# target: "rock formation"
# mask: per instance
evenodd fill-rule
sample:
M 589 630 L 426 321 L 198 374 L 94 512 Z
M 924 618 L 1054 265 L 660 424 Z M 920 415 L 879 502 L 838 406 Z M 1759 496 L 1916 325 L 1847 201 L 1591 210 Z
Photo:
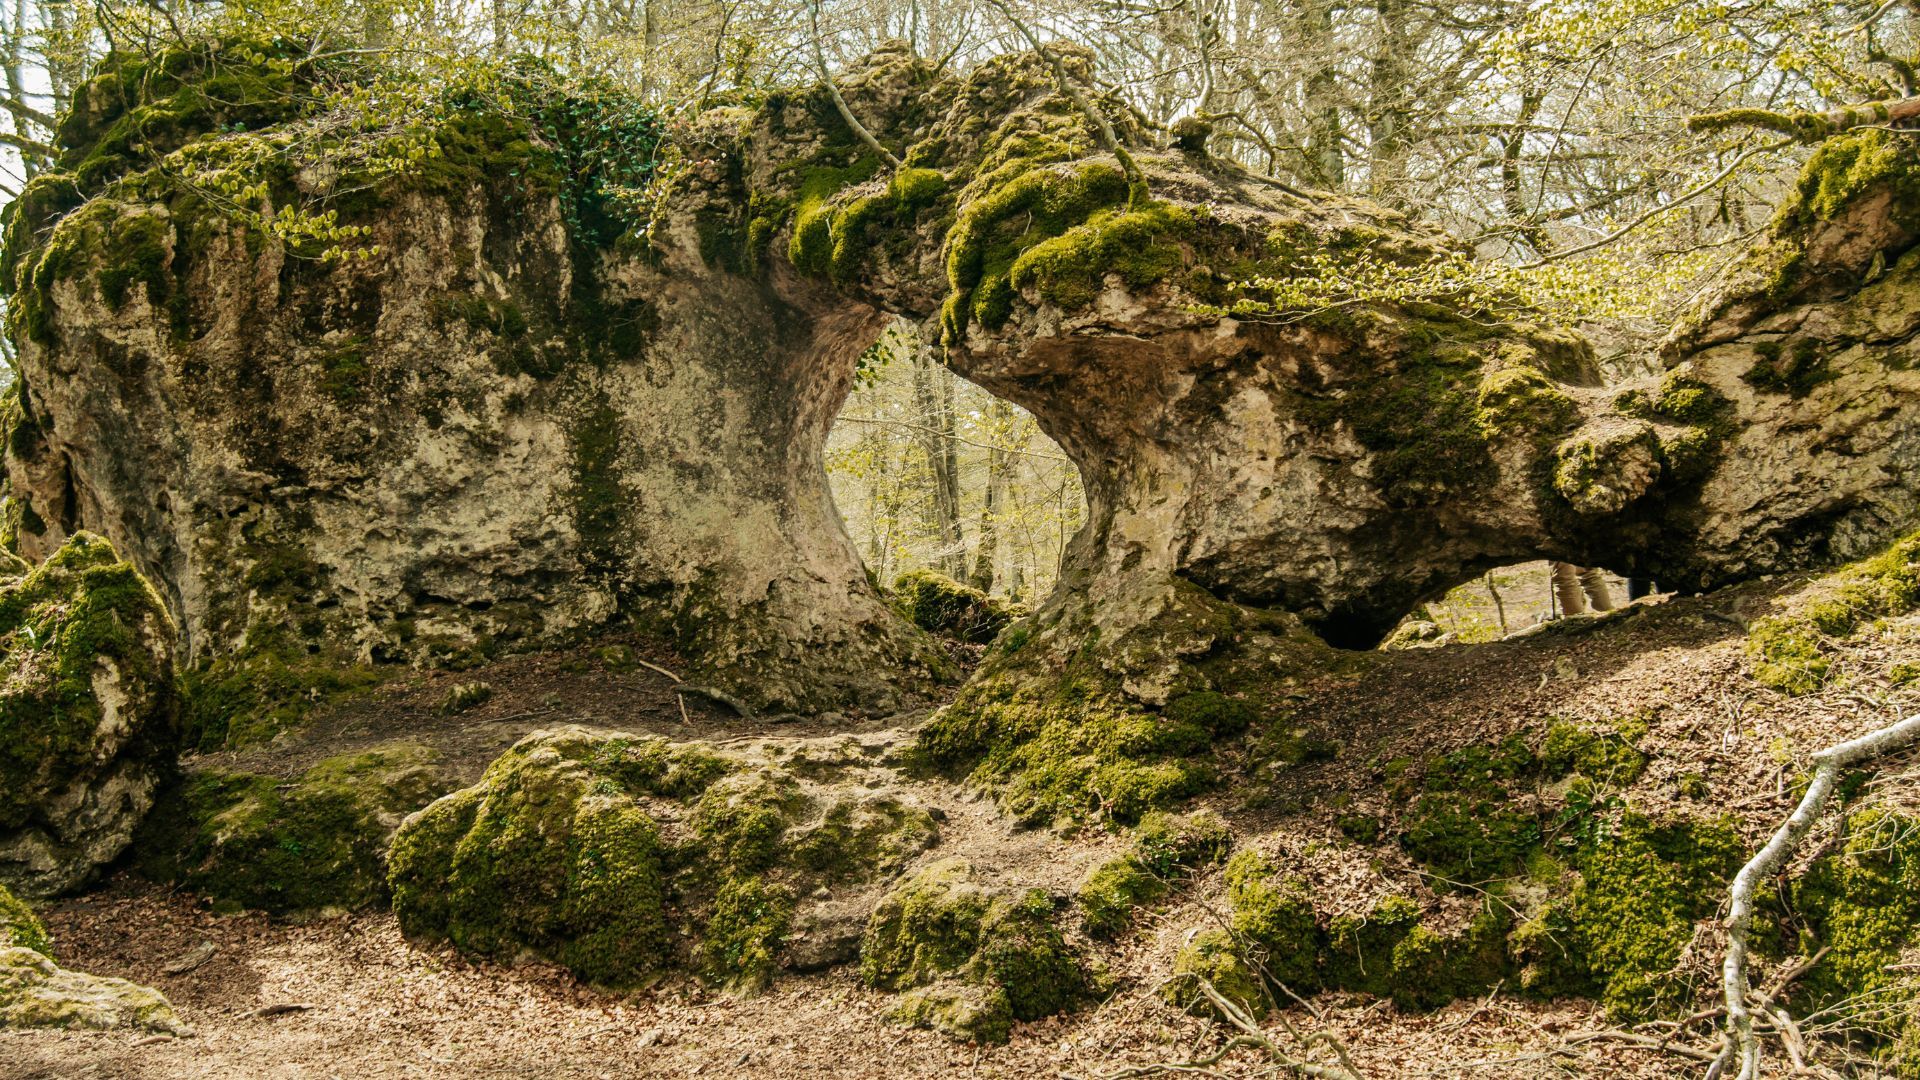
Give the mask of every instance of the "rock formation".
M 780 969 L 809 970 L 847 961 L 857 952 L 871 893 L 938 838 L 935 817 L 878 760 L 886 748 L 885 736 L 715 746 L 571 727 L 532 733 L 492 764 L 480 783 L 450 794 L 407 818 L 393 840 L 389 866 L 395 912 L 408 935 L 447 940 L 471 954 L 509 958 L 529 950 L 565 965 L 585 980 L 612 986 L 631 986 L 670 968 L 690 969 L 736 989 L 758 990 Z
M 425 163 L 389 176 L 278 158 L 224 124 L 239 105 L 200 94 L 201 60 L 170 60 L 164 132 L 122 65 L 96 80 L 66 131 L 68 173 L 23 195 L 9 232 L 25 390 L 7 458 L 24 554 L 37 555 L 75 528 L 102 530 L 163 587 L 195 660 L 289 647 L 287 626 L 349 658 L 443 660 L 546 640 L 625 616 L 666 631 L 710 677 L 765 707 L 890 706 L 944 673 L 939 656 L 874 596 L 835 518 L 820 472 L 821 443 L 864 349 L 890 315 L 921 321 L 954 370 L 1029 409 L 1081 468 L 1091 509 L 1056 594 L 1022 633 L 1022 665 L 1048 680 L 1091 643 L 1103 685 L 1139 708 L 1222 687 L 1193 663 L 1256 626 L 1274 649 L 1371 645 L 1415 603 L 1492 566 L 1548 554 L 1700 589 L 1762 571 L 1859 553 L 1910 525 L 1920 376 L 1911 370 L 1910 149 L 1870 132 L 1825 147 L 1755 264 L 1668 344 L 1666 378 L 1646 388 L 1603 387 L 1582 339 L 1448 294 L 1384 303 L 1288 306 L 1285 284 L 1331 265 L 1420 266 L 1453 253 L 1449 239 L 1373 204 L 1284 188 L 1119 122 L 1120 158 L 1034 56 L 1005 56 L 958 77 L 884 50 L 839 82 L 850 108 L 905 164 L 886 170 L 817 87 L 711 112 L 665 145 L 646 116 L 619 112 L 612 151 L 583 152 L 532 84 L 448 106 Z M 266 201 L 334 207 L 366 257 L 320 262 L 199 200 L 189 165 L 235 160 L 280 162 Z M 627 216 L 621 197 L 664 153 L 678 170 L 643 217 Z M 261 83 L 319 75 L 262 67 Z M 1087 58 L 1065 51 L 1065 69 L 1084 80 Z
M 31 897 L 50 895 L 82 886 L 122 853 L 154 800 L 155 790 L 171 764 L 177 736 L 172 659 L 173 629 L 154 591 L 98 537 L 76 534 L 43 564 L 30 570 L 16 558 L 0 582 L 0 803 L 0 883 Z

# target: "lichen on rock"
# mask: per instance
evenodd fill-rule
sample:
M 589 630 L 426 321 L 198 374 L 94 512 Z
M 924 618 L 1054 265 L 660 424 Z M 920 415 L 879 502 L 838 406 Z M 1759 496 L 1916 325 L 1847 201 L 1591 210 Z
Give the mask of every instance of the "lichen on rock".
M 43 953 L 20 946 L 0 946 L 0 1028 L 44 1028 L 111 1031 L 129 1029 L 180 1035 L 189 1033 L 165 997 L 155 990 L 122 979 L 89 975 L 62 969 Z

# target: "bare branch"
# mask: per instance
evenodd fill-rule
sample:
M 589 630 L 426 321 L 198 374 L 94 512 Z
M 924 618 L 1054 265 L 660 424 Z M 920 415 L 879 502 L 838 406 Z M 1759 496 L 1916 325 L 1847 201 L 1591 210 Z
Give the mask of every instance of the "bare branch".
M 1844 770 L 1920 743 L 1920 714 L 1817 753 L 1813 757 L 1815 767 L 1808 789 L 1790 816 L 1737 875 L 1730 890 L 1730 908 L 1726 923 L 1729 939 L 1722 968 L 1728 1039 L 1715 1068 L 1720 1071 L 1737 1056 L 1740 1065 L 1739 1080 L 1758 1080 L 1761 1055 L 1748 996 L 1748 939 L 1754 908 L 1754 894 L 1760 883 L 1775 876 L 1811 831 Z

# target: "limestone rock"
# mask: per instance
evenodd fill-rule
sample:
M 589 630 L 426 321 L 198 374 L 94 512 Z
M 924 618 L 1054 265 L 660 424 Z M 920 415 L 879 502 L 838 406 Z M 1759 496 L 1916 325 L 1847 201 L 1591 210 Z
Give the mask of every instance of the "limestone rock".
M 177 1035 L 189 1033 L 165 997 L 156 990 L 117 978 L 94 976 L 62 969 L 44 954 L 25 947 L 0 947 L 0 1028 L 44 1028 L 106 1030 L 134 1029 Z
M 1055 903 L 1044 891 L 994 884 L 966 860 L 955 857 L 932 862 L 895 887 L 874 910 L 861 946 L 861 975 L 871 986 L 909 992 L 896 1011 L 896 1018 L 978 1041 L 1005 1041 L 1010 1020 L 1037 1020 L 1072 1008 L 1089 998 L 1103 979 L 1077 948 L 1066 941 L 1055 920 Z
M 105 540 L 79 533 L 41 565 L 0 582 L 0 794 L 0 882 L 31 898 L 77 889 L 122 853 L 153 801 L 155 787 L 171 761 L 178 717 L 171 660 L 173 629 L 156 595 L 130 564 L 119 561 Z
M 480 783 L 444 797 L 406 819 L 392 842 L 390 872 L 395 912 L 408 935 L 444 939 L 471 954 L 508 959 L 527 951 L 556 960 L 591 982 L 629 986 L 668 968 L 687 968 L 734 989 L 756 991 L 783 968 L 812 969 L 841 959 L 851 911 L 866 912 L 880 883 L 936 839 L 933 817 L 912 795 L 894 786 L 857 740 L 779 741 L 725 747 L 568 726 L 529 735 L 491 765 Z
M 1339 647 L 1371 647 L 1413 607 L 1494 565 L 1552 556 L 1693 589 L 1863 551 L 1920 521 L 1910 469 L 1920 434 L 1913 146 L 1880 132 L 1845 136 L 1825 148 L 1741 276 L 1668 343 L 1668 376 L 1644 387 L 1603 387 L 1590 344 L 1571 331 L 1434 301 L 1315 306 L 1259 282 L 1310 279 L 1324 263 L 1417 266 L 1464 254 L 1446 234 L 1367 201 L 1296 192 L 1195 152 L 1163 150 L 1124 116 L 1113 121 L 1143 172 L 1129 177 L 1036 56 L 1004 55 L 954 75 L 898 49 L 882 49 L 839 80 L 850 105 L 906 165 L 890 174 L 844 126 L 822 87 L 798 88 L 694 120 L 671 198 L 642 224 L 595 194 L 603 178 L 638 186 L 651 156 L 583 152 L 516 115 L 448 107 L 433 165 L 371 184 L 317 160 L 279 180 L 367 232 L 365 259 L 311 261 L 175 194 L 155 162 L 102 150 L 169 80 L 142 89 L 110 69 L 87 94 L 68 159 L 23 194 L 8 233 L 24 383 L 7 442 L 20 549 L 37 556 L 78 527 L 103 531 L 157 582 L 179 617 L 191 660 L 286 646 L 285 626 L 352 659 L 443 660 L 541 642 L 627 614 L 669 634 L 707 677 L 760 706 L 817 711 L 896 706 L 947 672 L 937 650 L 875 595 L 837 521 L 820 474 L 823 440 L 863 351 L 892 316 L 917 321 L 955 371 L 1030 410 L 1083 472 L 1090 519 L 1067 553 L 1061 587 L 1025 628 L 1019 663 L 1052 680 L 1093 639 L 1087 676 L 1128 706 L 1155 708 L 1214 679 L 1194 666 L 1218 654 L 1290 653 L 1299 628 Z M 224 114 L 171 125 L 201 155 L 245 150 Z M 656 146 L 658 120 L 635 107 L 607 119 L 617 143 Z M 1066 77 L 1091 80 L 1091 53 L 1059 49 Z

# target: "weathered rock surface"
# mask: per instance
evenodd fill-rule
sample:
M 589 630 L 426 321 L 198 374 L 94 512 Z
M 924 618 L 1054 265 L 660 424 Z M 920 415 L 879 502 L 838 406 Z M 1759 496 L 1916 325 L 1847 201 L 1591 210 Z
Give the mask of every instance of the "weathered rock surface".
M 878 763 L 885 743 L 852 737 L 715 746 L 568 726 L 529 735 L 496 761 L 479 783 L 440 799 L 406 820 L 393 840 L 389 866 L 395 912 L 408 935 L 445 939 L 471 954 L 508 959 L 527 951 L 555 960 L 595 984 L 633 985 L 661 971 L 680 967 L 737 989 L 757 990 L 781 968 L 812 969 L 845 960 L 860 901 L 938 837 L 934 815 Z
M 26 388 L 8 457 L 24 552 L 39 553 L 75 527 L 105 531 L 163 586 L 196 657 L 267 647 L 286 624 L 357 657 L 430 658 L 532 642 L 628 615 L 667 630 L 711 677 L 760 703 L 812 710 L 850 701 L 885 704 L 940 672 L 939 657 L 873 595 L 835 519 L 820 473 L 820 447 L 862 350 L 891 314 L 924 322 L 955 370 L 1028 408 L 1082 469 L 1091 515 L 1019 661 L 1050 680 L 1097 633 L 1096 676 L 1137 708 L 1222 686 L 1194 664 L 1221 651 L 1298 653 L 1301 624 L 1335 645 L 1371 645 L 1415 603 L 1491 566 L 1552 554 L 1693 588 L 1862 551 L 1916 522 L 1912 477 L 1920 383 L 1908 360 L 1914 326 L 1910 146 L 1871 133 L 1830 143 L 1755 260 L 1767 265 L 1675 337 L 1658 386 L 1604 388 L 1580 338 L 1440 297 L 1401 304 L 1300 305 L 1280 285 L 1329 265 L 1417 265 L 1454 251 L 1448 238 L 1376 205 L 1286 189 L 1118 124 L 1143 174 L 1131 177 L 1034 56 L 1009 56 L 948 77 L 901 51 L 882 51 L 840 81 L 850 106 L 906 166 L 886 172 L 818 89 L 773 95 L 755 110 L 717 109 L 676 145 L 687 166 L 638 242 L 598 184 L 635 176 L 607 157 L 575 158 L 564 133 L 495 106 L 450 108 L 433 165 L 357 192 L 349 167 L 292 169 L 269 195 L 334 203 L 379 246 L 367 258 L 317 264 L 199 205 L 137 158 L 99 164 L 125 113 L 126 79 L 105 75 L 69 132 L 71 177 L 24 197 L 10 232 Z M 224 133 L 174 155 L 238 155 L 258 136 Z M 147 236 L 148 263 L 108 256 Z M 652 121 L 628 114 L 623 139 Z
M 0 772 L 0 882 L 29 897 L 52 895 L 81 886 L 122 853 L 153 801 L 155 789 L 172 760 L 177 714 L 171 662 L 174 632 L 159 599 L 139 574 L 98 537 L 80 533 L 31 571 L 15 559 L 0 587 Z
M 25 947 L 0 947 L 0 1028 L 48 1028 L 106 1030 L 132 1029 L 179 1035 L 188 1031 L 164 996 L 156 990 L 118 978 L 94 976 L 62 969 L 42 953 Z
M 677 640 L 707 673 L 757 705 L 777 709 L 889 708 L 947 668 L 931 641 L 889 611 L 869 586 L 832 507 L 820 461 L 826 432 L 882 315 L 787 273 L 751 276 L 707 270 L 688 217 L 670 224 L 653 253 L 621 240 L 627 227 L 597 186 L 635 179 L 608 167 L 579 180 L 558 131 L 477 107 L 450 106 L 431 167 L 402 181 L 379 183 L 329 158 L 269 178 L 273 208 L 378 184 L 345 210 L 370 258 L 330 262 L 211 210 L 198 188 L 165 180 L 127 140 L 171 152 L 170 166 L 215 168 L 259 150 L 269 135 L 207 134 L 237 118 L 196 94 L 205 56 L 167 56 L 142 105 L 140 61 L 108 69 L 86 91 L 64 131 L 66 168 L 13 211 L 9 270 L 23 299 L 15 318 L 24 388 L 11 430 L 9 464 L 19 551 L 40 559 L 77 528 L 106 534 L 160 587 L 179 621 L 188 661 L 265 652 L 304 658 L 317 643 L 338 660 L 461 660 L 635 618 Z M 659 139 L 653 117 L 596 100 L 638 169 Z M 311 74 L 253 70 L 268 103 Z M 538 98 L 523 113 L 561 104 Z

